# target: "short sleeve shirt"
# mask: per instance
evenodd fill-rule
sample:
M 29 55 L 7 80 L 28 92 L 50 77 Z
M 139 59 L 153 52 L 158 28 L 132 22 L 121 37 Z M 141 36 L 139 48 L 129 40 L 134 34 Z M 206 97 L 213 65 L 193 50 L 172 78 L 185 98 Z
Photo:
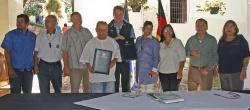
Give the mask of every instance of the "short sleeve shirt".
M 220 40 L 218 46 L 219 64 L 219 72 L 223 74 L 224 73 L 236 73 L 241 72 L 242 67 L 243 65 L 243 61 L 245 57 L 249 57 L 250 55 L 250 53 L 248 43 L 246 39 L 241 35 L 237 35 L 237 36 L 234 40 L 230 42 L 226 42 L 225 40 Z
M 1 47 L 10 52 L 11 62 L 12 67 L 15 69 L 25 69 L 30 70 L 33 68 L 34 62 L 33 57 L 35 46 L 36 39 L 36 35 L 33 32 L 29 31 L 28 31 L 24 33 L 19 29 L 14 29 L 6 34 L 1 46 Z
M 57 33 L 57 32 L 52 34 L 48 34 L 47 31 L 42 31 L 44 32 L 39 33 L 37 37 L 36 42 L 35 51 L 39 52 L 38 53 L 38 57 L 43 60 L 47 62 L 56 62 L 61 60 L 62 51 L 61 50 L 62 39 L 62 35 L 61 33 Z
M 86 68 L 86 65 L 79 62 L 80 58 L 81 55 L 86 44 L 89 40 L 93 38 L 93 36 L 90 31 L 86 28 L 81 28 L 81 30 L 79 31 L 72 27 L 68 31 L 64 33 L 62 43 L 62 50 L 66 51 L 68 53 L 68 57 L 69 67 L 72 69 L 81 69 Z

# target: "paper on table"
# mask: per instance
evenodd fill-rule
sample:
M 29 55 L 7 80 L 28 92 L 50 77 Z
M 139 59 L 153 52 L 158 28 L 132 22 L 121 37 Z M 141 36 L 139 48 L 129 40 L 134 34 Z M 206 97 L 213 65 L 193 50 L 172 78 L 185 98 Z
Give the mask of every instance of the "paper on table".
M 122 96 L 122 94 L 117 93 L 102 97 L 83 101 L 77 102 L 75 102 L 75 104 L 103 110 L 167 110 L 212 110 L 247 110 L 250 106 L 250 95 L 248 94 L 242 94 L 238 93 L 241 97 L 237 99 L 229 99 L 214 95 L 216 92 L 216 94 L 227 95 L 228 93 L 229 92 L 221 91 L 205 91 L 203 92 L 175 92 L 179 94 L 178 95 L 182 96 L 185 100 L 184 102 L 169 104 L 163 104 L 153 100 L 145 94 L 144 93 L 141 97 L 133 98 L 127 98 Z

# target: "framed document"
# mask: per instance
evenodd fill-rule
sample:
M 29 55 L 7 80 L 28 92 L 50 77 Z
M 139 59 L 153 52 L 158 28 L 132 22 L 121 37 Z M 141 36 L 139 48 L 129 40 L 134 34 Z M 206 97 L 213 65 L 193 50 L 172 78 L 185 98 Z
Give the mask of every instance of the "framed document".
M 110 66 L 112 57 L 112 51 L 100 49 L 95 49 L 93 64 L 93 68 L 95 73 L 97 73 L 109 75 Z

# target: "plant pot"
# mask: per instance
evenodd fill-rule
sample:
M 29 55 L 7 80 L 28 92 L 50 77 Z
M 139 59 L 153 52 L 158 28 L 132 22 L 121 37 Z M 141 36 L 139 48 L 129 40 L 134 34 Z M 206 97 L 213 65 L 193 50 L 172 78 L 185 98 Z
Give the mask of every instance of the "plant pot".
M 141 8 L 141 6 L 131 6 L 133 12 L 140 12 Z
M 218 14 L 219 10 L 219 7 L 211 7 L 210 10 L 210 14 Z

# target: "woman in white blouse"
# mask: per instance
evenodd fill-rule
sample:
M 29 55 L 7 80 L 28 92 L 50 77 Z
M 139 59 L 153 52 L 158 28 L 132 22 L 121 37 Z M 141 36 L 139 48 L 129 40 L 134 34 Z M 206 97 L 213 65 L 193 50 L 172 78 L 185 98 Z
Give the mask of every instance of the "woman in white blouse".
M 161 32 L 161 37 L 160 52 L 160 56 L 159 71 L 159 77 L 163 91 L 177 91 L 179 86 L 179 84 L 182 78 L 182 73 L 186 57 L 185 50 L 185 49 L 181 41 L 182 40 L 177 39 L 175 35 L 174 31 L 171 25 L 169 24 L 166 24 Z

